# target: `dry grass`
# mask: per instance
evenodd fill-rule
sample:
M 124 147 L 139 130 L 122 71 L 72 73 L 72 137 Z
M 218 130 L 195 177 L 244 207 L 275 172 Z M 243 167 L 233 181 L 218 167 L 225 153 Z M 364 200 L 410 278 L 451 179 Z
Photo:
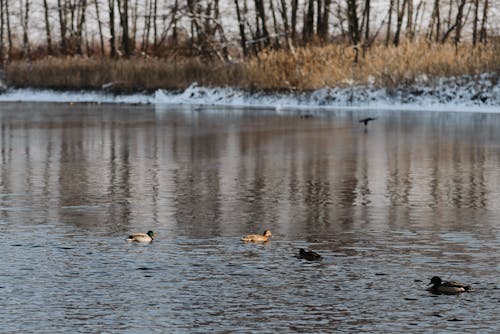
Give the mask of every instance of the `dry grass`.
M 31 62 L 21 60 L 8 64 L 5 69 L 7 84 L 18 87 L 33 87 L 63 89 L 100 89 L 103 84 L 112 82 L 114 90 L 125 91 L 154 90 L 159 88 L 170 89 L 183 89 L 195 81 L 204 86 L 229 86 L 254 90 L 292 90 L 305 91 L 326 87 L 340 87 L 352 84 L 371 84 L 387 88 L 413 83 L 424 78 L 431 78 L 478 74 L 486 72 L 500 72 L 500 56 L 499 47 L 495 45 L 473 47 L 467 44 L 457 47 L 451 44 L 429 44 L 425 42 L 415 42 L 393 47 L 375 46 L 368 50 L 363 58 L 359 51 L 358 62 L 354 62 L 355 58 L 355 50 L 349 45 L 332 45 L 321 47 L 300 48 L 293 54 L 287 51 L 264 51 L 259 56 L 234 64 L 213 63 L 208 64 L 197 58 L 191 58 L 180 61 L 171 61 L 164 59 L 151 59 L 139 58 L 115 60 L 91 58 L 46 58 Z
M 294 56 L 285 51 L 267 52 L 263 54 L 257 59 L 253 59 L 248 62 L 246 67 L 247 79 L 257 87 L 264 89 L 312 90 L 327 86 L 332 87 L 340 87 L 352 84 L 373 84 L 380 87 L 392 87 L 416 82 L 425 76 L 430 79 L 440 77 L 445 77 L 465 75 L 474 75 L 486 72 L 500 72 L 500 49 L 494 45 L 473 47 L 469 45 L 457 47 L 451 44 L 430 44 L 423 42 L 417 42 L 412 44 L 408 43 L 397 47 L 374 46 L 362 56 L 359 50 L 358 63 L 354 63 L 356 51 L 350 46 L 340 45 L 334 45 L 323 47 L 312 47 L 298 50 Z
M 5 67 L 5 73 L 7 84 L 17 87 L 33 87 L 59 89 L 100 89 L 104 84 L 113 83 L 113 89 L 120 92 L 127 91 L 153 90 L 158 88 L 171 89 L 185 88 L 195 81 L 208 86 L 222 86 L 229 82 L 237 82 L 241 76 L 239 66 L 229 66 L 222 64 L 206 64 L 198 59 L 189 59 L 178 62 L 169 62 L 165 60 L 136 58 L 115 60 L 71 57 L 73 58 L 48 58 L 29 62 L 21 60 L 10 63 Z

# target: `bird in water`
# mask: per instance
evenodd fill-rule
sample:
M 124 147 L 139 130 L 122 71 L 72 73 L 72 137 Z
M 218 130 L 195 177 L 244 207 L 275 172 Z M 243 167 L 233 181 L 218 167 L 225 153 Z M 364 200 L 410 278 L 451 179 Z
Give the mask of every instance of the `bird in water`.
M 240 240 L 244 242 L 253 242 L 257 243 L 261 242 L 265 242 L 269 241 L 269 238 L 272 237 L 272 234 L 270 230 L 266 230 L 262 235 L 256 234 L 251 234 L 243 236 Z
M 366 128 L 368 124 L 371 120 L 372 121 L 377 119 L 374 117 L 367 117 L 362 119 L 361 120 L 360 118 L 359 123 L 364 123 L 364 124 Z
M 153 231 L 152 232 L 151 230 L 146 233 L 137 233 L 129 235 L 127 239 L 125 240 L 132 242 L 152 242 L 153 240 L 155 235 Z
M 321 255 L 313 251 L 307 251 L 302 248 L 300 248 L 299 253 L 299 258 L 304 259 L 311 261 L 319 260 L 322 258 Z
M 458 294 L 464 292 L 471 291 L 471 286 L 454 281 L 442 281 L 440 277 L 434 276 L 431 280 L 429 284 L 431 287 L 427 289 L 429 292 L 436 294 L 444 294 L 451 295 Z

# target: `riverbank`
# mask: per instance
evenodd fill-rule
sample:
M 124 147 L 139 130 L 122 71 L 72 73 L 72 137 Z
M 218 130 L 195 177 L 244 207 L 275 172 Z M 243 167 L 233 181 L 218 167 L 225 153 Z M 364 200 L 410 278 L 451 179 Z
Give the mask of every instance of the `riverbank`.
M 420 83 L 391 89 L 377 88 L 372 85 L 356 86 L 340 88 L 325 88 L 308 92 L 251 92 L 233 88 L 217 88 L 201 86 L 195 83 L 183 90 L 158 90 L 151 92 L 116 94 L 99 90 L 66 91 L 41 89 L 21 89 L 9 88 L 0 95 L 0 102 L 42 102 L 75 103 L 149 104 L 162 105 L 204 105 L 221 107 L 226 106 L 263 107 L 278 110 L 303 110 L 307 109 L 308 113 L 327 109 L 362 109 L 433 110 L 500 112 L 500 83 L 496 78 L 496 74 L 484 74 L 473 78 L 468 76 L 438 79 L 434 85 Z
M 266 106 L 285 107 L 393 107 L 397 108 L 446 106 L 494 108 L 500 106 L 500 53 L 495 45 L 474 47 L 421 43 L 404 45 L 397 47 L 374 46 L 364 57 L 357 50 L 347 46 L 334 45 L 299 49 L 292 53 L 284 51 L 267 51 L 254 58 L 228 63 L 206 63 L 197 58 L 170 60 L 143 57 L 117 60 L 91 58 L 45 58 L 30 62 L 22 60 L 10 63 L 5 66 L 4 80 L 8 88 L 0 97 L 2 101 L 98 102 L 113 103 L 162 103 Z
M 496 81 L 500 72 L 500 56 L 499 47 L 492 45 L 482 46 L 443 44 L 430 44 L 423 42 L 402 44 L 398 47 L 378 45 L 371 48 L 363 55 L 363 51 L 348 45 L 335 45 L 301 48 L 293 52 L 282 50 L 261 52 L 258 56 L 231 62 L 206 61 L 200 58 L 169 59 L 141 57 L 122 59 L 72 57 L 68 58 L 44 58 L 33 61 L 20 60 L 5 64 L 5 82 L 9 87 L 66 90 L 106 90 L 115 93 L 152 92 L 159 89 L 170 90 L 183 90 L 195 82 L 204 87 L 229 87 L 251 92 L 309 92 L 326 88 L 341 88 L 370 85 L 378 89 L 391 90 L 418 84 L 434 85 L 444 78 L 469 76 L 472 80 L 484 73 L 492 73 Z

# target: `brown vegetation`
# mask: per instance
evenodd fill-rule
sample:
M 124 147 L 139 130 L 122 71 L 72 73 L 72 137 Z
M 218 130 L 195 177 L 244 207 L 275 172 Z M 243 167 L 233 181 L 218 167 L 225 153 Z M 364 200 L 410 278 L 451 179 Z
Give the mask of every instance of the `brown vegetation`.
M 6 84 L 17 87 L 30 87 L 64 89 L 100 89 L 108 83 L 112 83 L 112 90 L 118 92 L 163 89 L 183 89 L 195 81 L 204 86 L 230 86 L 248 90 L 273 90 L 304 91 L 327 87 L 339 87 L 355 84 L 373 84 L 380 87 L 391 87 L 414 83 L 418 80 L 465 75 L 476 75 L 487 72 L 500 73 L 500 53 L 494 44 L 482 45 L 477 46 L 433 43 L 422 41 L 391 46 L 375 45 L 363 56 L 356 56 L 357 49 L 349 45 L 332 44 L 325 46 L 311 46 L 297 49 L 293 52 L 286 50 L 266 50 L 253 57 L 248 57 L 240 62 L 232 63 L 213 60 L 209 63 L 199 58 L 187 58 L 183 60 L 142 58 L 110 59 L 74 57 L 64 58 L 44 58 L 31 62 L 22 60 L 11 62 L 5 66 Z

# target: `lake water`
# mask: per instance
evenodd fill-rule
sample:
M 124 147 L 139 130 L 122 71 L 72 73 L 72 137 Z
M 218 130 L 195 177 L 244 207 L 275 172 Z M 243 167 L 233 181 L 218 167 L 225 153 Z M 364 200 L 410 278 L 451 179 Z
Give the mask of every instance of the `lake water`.
M 194 108 L 117 105 L 1 104 L 0 109 L 0 251 L 2 255 L 0 282 L 0 333 L 246 333 L 330 332 L 497 333 L 500 329 L 500 266 L 500 114 L 391 111 L 314 111 L 312 119 L 301 117 L 305 111 L 278 112 L 266 109 Z M 474 292 L 456 296 L 433 295 L 425 291 L 430 278 L 435 275 L 472 284 Z M 245 233 L 260 233 L 269 228 L 274 236 L 267 245 L 243 244 L 238 240 Z M 127 234 L 152 229 L 158 236 L 152 244 L 126 243 Z M 295 258 L 299 248 L 313 249 L 323 255 L 323 261 L 311 262 Z M 365 128 L 357 121 L 366 115 L 379 117 Z

